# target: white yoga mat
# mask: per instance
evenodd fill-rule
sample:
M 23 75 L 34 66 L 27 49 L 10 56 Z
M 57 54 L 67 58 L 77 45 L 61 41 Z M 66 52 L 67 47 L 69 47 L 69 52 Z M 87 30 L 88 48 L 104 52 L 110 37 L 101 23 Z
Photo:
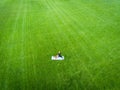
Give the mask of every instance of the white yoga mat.
M 51 60 L 64 60 L 64 56 L 60 57 L 57 57 L 57 59 L 54 55 L 53 57 L 52 55 Z

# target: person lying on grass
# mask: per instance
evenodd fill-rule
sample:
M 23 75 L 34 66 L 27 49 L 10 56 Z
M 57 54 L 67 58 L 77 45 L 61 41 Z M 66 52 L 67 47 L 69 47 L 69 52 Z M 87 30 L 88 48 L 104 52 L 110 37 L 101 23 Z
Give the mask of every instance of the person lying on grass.
M 61 52 L 59 51 L 57 55 L 56 54 L 55 58 L 60 58 L 58 57 L 62 58 Z

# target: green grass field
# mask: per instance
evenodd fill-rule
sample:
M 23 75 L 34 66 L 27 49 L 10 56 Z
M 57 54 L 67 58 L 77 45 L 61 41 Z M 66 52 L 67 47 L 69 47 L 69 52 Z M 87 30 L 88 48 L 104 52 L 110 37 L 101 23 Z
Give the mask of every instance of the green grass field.
M 120 0 L 1 0 L 0 3 L 0 90 L 120 90 Z M 60 50 L 65 57 L 65 61 L 52 61 L 51 56 L 55 55 Z

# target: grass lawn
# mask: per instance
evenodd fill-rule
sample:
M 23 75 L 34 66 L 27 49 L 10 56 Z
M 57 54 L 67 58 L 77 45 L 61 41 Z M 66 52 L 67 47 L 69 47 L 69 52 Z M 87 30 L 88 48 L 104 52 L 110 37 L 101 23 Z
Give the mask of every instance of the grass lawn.
M 0 0 L 0 90 L 120 90 L 120 0 Z M 51 56 L 55 55 L 60 50 L 66 59 L 63 61 L 52 61 Z

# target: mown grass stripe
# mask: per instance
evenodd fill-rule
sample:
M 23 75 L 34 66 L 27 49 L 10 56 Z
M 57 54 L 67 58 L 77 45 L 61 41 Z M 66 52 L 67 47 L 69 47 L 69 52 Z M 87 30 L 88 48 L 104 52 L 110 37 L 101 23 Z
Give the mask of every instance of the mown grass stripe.
M 8 76 L 9 74 L 10 63 L 12 59 L 11 56 L 13 53 L 11 47 L 9 50 L 10 54 L 9 52 L 9 58 L 6 63 L 6 71 L 4 85 L 5 85 L 4 88 L 5 90 L 9 88 L 9 81 L 10 77 Z M 10 36 L 8 42 L 9 43 L 14 40 L 15 30 L 16 32 L 18 20 L 20 16 L 21 6 L 22 8 L 22 3 L 21 1 L 18 12 L 17 13 L 15 22 L 13 27 L 13 31 Z

